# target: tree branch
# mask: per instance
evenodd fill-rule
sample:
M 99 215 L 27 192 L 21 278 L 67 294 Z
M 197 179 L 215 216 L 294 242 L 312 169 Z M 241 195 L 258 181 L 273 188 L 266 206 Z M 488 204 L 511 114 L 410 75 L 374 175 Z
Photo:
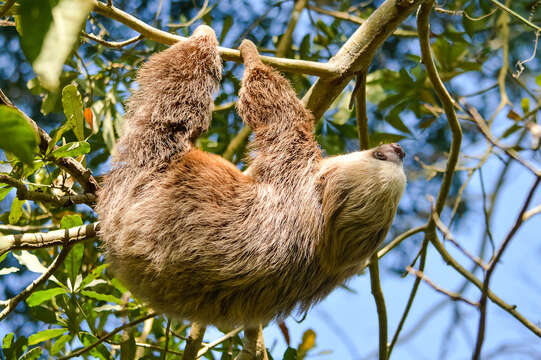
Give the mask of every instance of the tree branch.
M 379 360 L 387 360 L 387 332 L 388 330 L 386 309 L 384 297 L 381 287 L 379 273 L 379 266 L 377 253 L 374 253 L 370 260 L 369 267 L 371 286 L 371 291 L 375 301 L 377 310 L 379 325 Z
M 28 190 L 23 182 L 4 174 L 0 174 L 0 183 L 4 183 L 16 188 L 17 192 L 17 198 L 21 200 L 28 200 L 51 203 L 58 207 L 67 206 L 74 204 L 86 204 L 90 205 L 96 202 L 96 196 L 92 194 L 71 195 L 61 196 L 46 193 L 38 191 L 32 191 Z
M 355 32 L 329 62 L 338 72 L 340 76 L 326 79 L 322 78 L 318 79 L 305 95 L 303 101 L 306 107 L 311 110 L 317 120 L 319 119 L 345 87 L 353 75 L 367 70 L 376 51 L 381 45 L 393 32 L 417 7 L 421 0 L 387 0 L 378 7 Z
M 82 186 L 86 193 L 90 193 L 95 194 L 99 186 L 96 180 L 92 175 L 91 171 L 72 158 L 67 158 L 54 159 L 54 163 L 66 171 Z M 39 148 L 42 154 L 46 153 L 49 144 L 52 140 L 50 136 L 42 129 L 28 116 L 14 105 L 0 89 L 0 104 L 9 106 L 17 110 L 34 129 L 38 135 L 40 140 Z
M 216 346 L 235 336 L 242 331 L 243 327 L 239 327 L 229 332 L 223 336 L 219 338 L 214 341 L 207 344 L 200 349 L 197 355 L 197 359 L 201 357 L 207 352 Z
M 187 39 L 155 28 L 147 24 L 133 16 L 113 6 L 110 6 L 97 0 L 94 0 L 94 11 L 99 14 L 118 21 L 128 26 L 142 35 L 146 38 L 161 43 L 171 45 L 180 41 L 184 41 Z M 293 72 L 319 76 L 324 77 L 331 77 L 337 75 L 334 67 L 330 64 L 316 62 L 264 56 L 259 56 L 264 63 L 271 65 L 279 70 L 287 72 Z M 224 61 L 229 61 L 242 62 L 240 51 L 219 46 L 218 51 Z
M 159 314 L 153 313 L 144 316 L 138 319 L 132 321 L 121 326 L 116 328 L 110 332 L 102 336 L 94 343 L 88 346 L 82 348 L 67 355 L 63 357 L 59 358 L 59 360 L 65 360 L 84 354 L 113 336 L 123 330 L 134 326 L 150 318 L 157 316 Z
M 461 301 L 466 303 L 475 307 L 479 307 L 479 303 L 464 298 L 459 294 L 442 288 L 437 285 L 424 275 L 424 273 L 416 270 L 409 266 L 405 269 L 410 273 L 416 276 L 425 282 L 436 291 L 447 296 L 454 301 Z
M 65 245 L 90 239 L 96 237 L 99 227 L 99 223 L 87 224 L 72 228 L 50 231 L 46 233 L 30 233 L 11 235 L 0 236 L 0 256 L 8 251 L 26 249 L 31 249 L 55 246 L 60 245 Z
M 184 353 L 182 360 L 194 360 L 197 358 L 198 352 L 201 346 L 204 335 L 207 327 L 197 322 L 192 322 L 189 336 L 186 342 Z
M 365 21 L 365 20 L 357 16 L 352 15 L 347 12 L 340 11 L 330 10 L 325 9 L 310 5 L 308 5 L 307 8 L 316 12 L 333 17 L 337 19 L 344 20 L 357 24 L 362 25 Z M 393 33 L 393 35 L 403 37 L 417 37 L 417 32 L 413 31 L 400 29 L 396 29 Z
M 480 315 L 477 338 L 476 345 L 472 358 L 472 359 L 476 360 L 480 359 L 482 347 L 485 335 L 486 319 L 486 312 L 488 295 L 491 278 L 496 266 L 513 237 L 524 221 L 523 216 L 527 210 L 535 192 L 538 186 L 541 181 L 541 177 L 537 177 L 532 186 L 512 228 L 507 235 L 495 255 L 489 263 L 483 284 L 481 298 L 479 302 L 480 304 Z
M 46 271 L 42 273 L 39 277 L 18 294 L 6 302 L 5 307 L 0 314 L 0 321 L 6 317 L 11 311 L 13 311 L 20 302 L 26 300 L 31 294 L 35 290 L 46 282 L 49 278 L 63 262 L 71 249 L 72 244 L 66 244 L 62 249 L 57 257 L 53 261 Z

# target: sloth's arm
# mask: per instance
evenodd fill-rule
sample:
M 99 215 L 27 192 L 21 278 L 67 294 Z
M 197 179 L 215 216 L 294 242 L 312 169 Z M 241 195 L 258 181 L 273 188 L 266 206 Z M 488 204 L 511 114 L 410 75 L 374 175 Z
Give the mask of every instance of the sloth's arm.
M 273 182 L 277 181 L 290 183 L 292 176 L 301 176 L 310 172 L 317 167 L 320 159 L 320 151 L 313 135 L 313 117 L 309 111 L 305 109 L 289 82 L 273 69 L 265 65 L 259 60 L 256 46 L 250 41 L 244 40 L 240 47 L 245 66 L 245 72 L 243 78 L 237 106 L 241 117 L 251 127 L 255 134 L 255 138 L 251 145 L 251 149 L 255 151 L 252 163 L 254 177 L 261 182 Z

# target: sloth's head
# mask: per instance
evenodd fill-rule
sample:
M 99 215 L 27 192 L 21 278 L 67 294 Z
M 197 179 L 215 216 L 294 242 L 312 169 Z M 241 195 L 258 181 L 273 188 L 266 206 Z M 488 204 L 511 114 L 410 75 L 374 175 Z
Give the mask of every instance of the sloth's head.
M 353 267 L 366 260 L 382 241 L 390 227 L 406 184 L 406 178 L 402 163 L 405 156 L 404 150 L 396 143 L 382 145 L 363 151 L 328 158 L 323 160 L 320 172 L 322 195 L 322 203 L 325 219 L 326 245 L 324 250 L 329 256 L 327 265 L 332 268 L 347 267 Z

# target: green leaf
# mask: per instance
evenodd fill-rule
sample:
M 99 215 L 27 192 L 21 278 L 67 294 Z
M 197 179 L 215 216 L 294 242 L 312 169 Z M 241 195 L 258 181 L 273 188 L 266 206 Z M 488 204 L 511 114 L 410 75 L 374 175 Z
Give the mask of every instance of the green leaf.
M 0 188 L 0 201 L 2 201 L 7 195 L 11 190 L 13 188 L 9 187 L 5 187 L 7 188 Z
M 539 74 L 535 79 L 537 85 L 540 86 L 541 86 L 541 74 Z
M 377 132 L 370 135 L 370 147 L 372 147 L 376 146 L 380 144 L 387 143 L 397 142 L 407 137 L 405 136 L 396 134 L 388 133 Z
M 18 360 L 31 360 L 38 359 L 42 354 L 42 349 L 39 347 L 35 347 L 23 354 Z
M 80 215 L 79 214 L 75 214 L 73 215 L 66 215 L 62 217 L 60 227 L 63 229 L 67 229 L 78 226 L 83 225 L 83 222 Z
M 71 84 L 64 87 L 62 91 L 62 103 L 68 126 L 72 129 L 78 141 L 84 141 L 84 129 L 83 106 L 81 96 L 76 86 Z
M 99 345 L 90 350 L 89 354 L 100 359 L 105 360 L 110 360 L 111 356 L 108 350 L 103 344 L 99 344 Z M 79 337 L 84 346 L 86 347 L 98 342 L 98 339 L 94 336 L 88 333 L 84 332 L 80 332 Z
M 7 358 L 9 356 L 5 353 L 10 350 L 12 345 L 13 345 L 14 333 L 9 333 L 5 335 L 2 342 L 2 349 L 4 353 L 4 354 Z
M 284 360 L 297 360 L 297 351 L 294 349 L 290 347 L 288 347 L 284 354 L 283 359 Z
M 36 152 L 39 141 L 36 133 L 32 127 L 18 110 L 4 105 L 0 105 L 0 129 L 2 129 L 2 136 L 0 136 L 0 148 L 5 151 L 13 154 L 22 161 L 27 164 L 32 164 L 34 155 Z
M 65 328 L 60 328 L 58 329 L 49 329 L 38 332 L 29 336 L 28 340 L 28 344 L 30 345 L 34 345 L 39 343 L 59 336 L 64 334 L 69 330 Z
M 66 334 L 57 339 L 53 345 L 50 351 L 51 355 L 56 355 L 60 353 L 60 351 L 64 350 L 65 348 L 65 344 L 70 341 L 71 341 L 72 337 L 72 335 L 68 334 Z
M 109 302 L 120 304 L 122 304 L 122 300 L 112 295 L 101 294 L 94 291 L 86 290 L 82 290 L 81 293 L 86 296 L 94 299 Z
M 85 245 L 84 247 L 84 243 L 78 243 L 72 248 L 65 260 L 64 264 L 67 270 L 71 284 L 75 284 L 75 281 L 80 269 L 82 261 Z
M 524 114 L 528 113 L 530 108 L 529 100 L 530 99 L 526 97 L 521 100 L 521 107 L 523 111 Z
M 62 294 L 66 294 L 66 290 L 60 287 L 56 287 L 49 289 L 35 292 L 30 295 L 26 301 L 29 307 L 33 307 L 38 305 L 53 298 L 58 295 Z
M 128 339 L 120 344 L 120 359 L 123 360 L 128 360 L 135 359 L 136 351 L 136 343 L 134 338 L 131 334 Z
M 31 64 L 39 55 L 47 32 L 53 21 L 52 13 L 50 3 L 49 1 L 35 0 L 23 0 L 19 2 L 21 5 L 19 10 L 21 34 L 21 46 L 24 53 Z
M 75 157 L 80 155 L 85 154 L 90 152 L 90 144 L 84 140 L 79 142 L 71 142 L 56 149 L 50 155 L 56 159 L 64 157 Z
M 309 58 L 310 48 L 310 34 L 308 34 L 304 36 L 299 46 L 299 54 L 301 59 L 307 59 Z
M 21 4 L 21 16 L 23 36 L 22 41 L 23 50 L 33 66 L 34 70 L 40 79 L 40 83 L 46 88 L 53 91 L 57 89 L 60 83 L 59 79 L 64 63 L 77 42 L 81 28 L 93 5 L 93 0 L 60 0 L 52 9 L 49 1 L 35 0 L 23 0 Z
M 83 288 L 87 286 L 87 285 L 91 283 L 101 275 L 106 267 L 109 265 L 107 264 L 102 264 L 91 271 L 91 273 L 86 276 L 83 280 L 81 286 L 81 288 Z
M 18 222 L 22 215 L 22 205 L 24 204 L 25 200 L 20 200 L 16 197 L 15 197 L 12 202 L 10 211 L 8 219 L 10 224 L 15 224 Z

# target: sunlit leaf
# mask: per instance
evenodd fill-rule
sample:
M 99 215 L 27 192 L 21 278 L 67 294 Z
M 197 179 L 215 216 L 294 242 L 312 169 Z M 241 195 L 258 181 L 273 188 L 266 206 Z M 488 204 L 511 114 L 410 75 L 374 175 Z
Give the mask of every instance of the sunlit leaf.
M 50 90 L 58 89 L 60 75 L 65 61 L 76 43 L 82 26 L 93 5 L 93 0 L 61 0 L 51 9 L 49 1 L 33 0 L 23 0 L 21 4 L 21 16 L 23 36 L 22 45 L 26 55 L 30 61 L 43 86 Z
M 7 267 L 5 268 L 1 268 L 0 271 L 0 276 L 3 275 L 12 274 L 10 273 L 18 272 L 19 270 L 19 268 L 15 267 Z
M 81 96 L 76 86 L 71 84 L 64 87 L 62 91 L 62 102 L 65 116 L 66 116 L 68 126 L 72 129 L 78 141 L 84 141 L 84 130 L 83 107 Z
M 16 224 L 19 220 L 21 217 L 23 212 L 22 207 L 23 203 L 24 204 L 25 200 L 20 200 L 16 197 L 15 197 L 12 202 L 8 219 L 10 224 Z
M 65 328 L 61 328 L 59 329 L 49 329 L 38 332 L 29 336 L 28 340 L 28 344 L 30 345 L 34 345 L 39 343 L 59 336 L 64 334 L 69 330 Z
M 31 271 L 37 273 L 42 273 L 46 271 L 46 267 L 44 267 L 36 256 L 26 250 L 22 250 L 19 255 L 15 252 L 12 253 L 17 260 L 20 264 L 26 267 Z
M 71 340 L 73 335 L 67 334 L 58 338 L 54 343 L 50 351 L 51 355 L 56 355 L 60 353 L 60 351 L 64 350 L 65 346 L 65 344 Z
M 58 148 L 51 152 L 51 156 L 57 159 L 64 157 L 76 157 L 80 155 L 86 154 L 90 152 L 90 144 L 84 140 L 79 142 L 71 142 Z
M 39 142 L 36 132 L 19 111 L 5 105 L 0 105 L 0 127 L 2 134 L 0 137 L 0 149 L 13 154 L 22 161 L 27 164 L 32 164 L 34 155 L 37 151 L 37 146 Z
M 311 329 L 307 329 L 304 333 L 302 337 L 302 341 L 298 348 L 298 351 L 304 354 L 305 354 L 310 350 L 315 347 L 316 333 Z
M 94 299 L 109 302 L 120 304 L 122 304 L 122 300 L 112 295 L 108 295 L 99 293 L 94 291 L 86 290 L 82 290 L 81 293 L 86 296 Z
M 40 347 L 35 347 L 28 351 L 23 354 L 18 360 L 31 360 L 38 359 L 42 354 L 42 348 Z
M 60 227 L 63 229 L 68 229 L 70 228 L 79 226 L 83 224 L 82 220 L 81 215 L 77 214 L 72 214 L 74 215 L 64 215 L 61 220 Z
M 85 245 L 84 243 L 79 243 L 74 246 L 73 247 L 64 262 L 64 266 L 65 266 L 70 279 L 72 284 L 74 284 L 80 269 L 82 261 Z
M 0 188 L 0 201 L 2 201 L 7 195 L 11 190 L 13 188 L 8 187 L 6 188 Z
M 45 290 L 37 291 L 31 294 L 25 302 L 31 307 L 39 305 L 46 301 L 51 299 L 58 295 L 62 294 L 66 294 L 66 290 L 60 287 L 57 287 Z

